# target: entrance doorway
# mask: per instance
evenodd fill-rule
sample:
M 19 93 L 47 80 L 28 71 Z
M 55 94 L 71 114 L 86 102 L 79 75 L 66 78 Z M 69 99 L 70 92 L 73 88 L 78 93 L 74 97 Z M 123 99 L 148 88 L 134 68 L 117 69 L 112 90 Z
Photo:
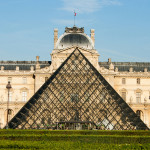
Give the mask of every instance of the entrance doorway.
M 96 129 L 96 126 L 94 122 L 86 121 L 60 121 L 62 122 L 57 122 L 57 129 L 60 130 L 89 130 Z

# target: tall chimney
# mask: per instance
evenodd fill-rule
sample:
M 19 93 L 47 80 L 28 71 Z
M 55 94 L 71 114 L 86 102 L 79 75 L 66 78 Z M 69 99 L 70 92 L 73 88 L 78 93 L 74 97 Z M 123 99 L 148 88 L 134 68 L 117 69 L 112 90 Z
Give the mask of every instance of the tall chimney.
M 36 70 L 39 70 L 40 69 L 39 56 L 36 56 Z
M 93 29 L 90 30 L 91 34 L 91 38 L 93 42 L 94 46 L 95 44 L 95 30 Z
M 36 61 L 39 62 L 39 56 L 36 56 Z
M 58 39 L 58 29 L 54 29 L 54 50 L 56 48 L 56 44 Z

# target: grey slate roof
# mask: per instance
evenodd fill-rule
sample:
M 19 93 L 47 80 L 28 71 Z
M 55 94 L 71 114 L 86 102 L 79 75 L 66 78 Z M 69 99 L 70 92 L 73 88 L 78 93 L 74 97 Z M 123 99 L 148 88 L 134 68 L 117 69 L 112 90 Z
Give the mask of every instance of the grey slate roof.
M 30 67 L 33 66 L 35 70 L 35 66 L 37 62 L 35 61 L 0 61 L 0 69 L 2 65 L 3 67 L 4 65 L 4 70 L 16 70 L 16 66 L 20 67 L 19 68 L 19 70 L 30 70 Z M 43 68 L 49 66 L 50 66 L 51 62 L 52 61 L 39 61 L 40 67 Z
M 129 70 L 132 66 L 133 70 L 133 71 L 140 72 L 140 71 L 143 72 L 146 67 L 149 72 L 150 70 L 150 62 L 111 62 L 114 66 L 115 68 L 117 67 L 119 71 L 129 71 Z M 33 66 L 35 70 L 35 66 L 37 62 L 35 61 L 0 61 L 0 69 L 2 65 L 3 67 L 4 65 L 4 70 L 16 70 L 16 66 L 20 67 L 19 68 L 19 70 L 30 70 L 30 67 Z M 43 68 L 51 65 L 51 61 L 39 61 L 40 67 Z M 103 62 L 99 62 L 99 65 L 102 67 L 106 67 L 104 68 L 109 69 L 110 62 Z
M 150 70 L 150 62 L 111 62 L 114 66 L 115 69 L 117 66 L 118 70 L 119 71 L 123 71 L 121 72 L 125 71 L 129 71 L 129 70 L 132 66 L 133 70 L 133 71 L 140 72 L 140 71 L 143 72 L 146 67 L 149 72 Z M 110 62 L 99 62 L 99 65 L 102 67 L 106 67 L 104 68 L 109 69 Z

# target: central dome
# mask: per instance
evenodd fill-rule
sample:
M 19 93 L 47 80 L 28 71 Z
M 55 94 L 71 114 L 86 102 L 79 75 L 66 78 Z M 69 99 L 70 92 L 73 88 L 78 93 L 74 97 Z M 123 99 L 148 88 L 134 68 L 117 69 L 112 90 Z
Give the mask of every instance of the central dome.
M 56 49 L 64 49 L 69 47 L 76 46 L 87 49 L 92 49 L 94 48 L 93 43 L 90 37 L 85 34 L 83 28 L 79 28 L 76 27 L 72 28 L 68 28 L 66 29 L 64 34 L 61 36 L 60 37 L 57 42 L 56 47 Z M 80 30 L 81 29 L 83 30 Z

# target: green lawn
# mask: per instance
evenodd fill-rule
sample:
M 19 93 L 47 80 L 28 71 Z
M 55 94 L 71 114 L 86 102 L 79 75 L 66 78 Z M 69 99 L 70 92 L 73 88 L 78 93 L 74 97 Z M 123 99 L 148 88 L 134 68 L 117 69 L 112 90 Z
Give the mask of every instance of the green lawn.
M 44 149 L 65 150 L 89 150 L 87 149 L 96 150 L 111 150 L 115 149 L 118 150 L 122 149 L 127 150 L 149 150 L 150 148 L 150 131 L 62 131 L 36 130 L 0 130 L 0 149 Z

